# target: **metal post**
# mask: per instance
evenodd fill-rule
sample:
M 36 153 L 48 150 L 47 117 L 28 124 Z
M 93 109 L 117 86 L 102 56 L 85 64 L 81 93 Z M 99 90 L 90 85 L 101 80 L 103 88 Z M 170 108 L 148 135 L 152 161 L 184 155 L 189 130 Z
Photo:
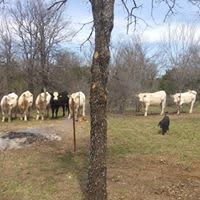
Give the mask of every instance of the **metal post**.
M 72 104 L 73 118 L 73 132 L 74 146 L 74 154 L 76 151 L 76 136 L 75 123 L 75 116 L 74 105 L 74 101 L 72 97 Z

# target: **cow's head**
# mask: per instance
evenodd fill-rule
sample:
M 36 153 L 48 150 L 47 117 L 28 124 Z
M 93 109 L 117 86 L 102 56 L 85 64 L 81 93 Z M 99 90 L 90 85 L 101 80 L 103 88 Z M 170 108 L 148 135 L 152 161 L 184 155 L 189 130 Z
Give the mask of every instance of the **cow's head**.
M 140 93 L 139 95 L 138 93 L 139 102 L 144 102 L 145 97 L 146 99 L 146 94 L 142 93 Z
M 58 92 L 53 92 L 53 100 L 56 100 L 54 101 L 58 100 L 59 94 Z
M 26 100 L 29 104 L 30 105 L 32 105 L 33 101 L 33 94 L 31 92 L 27 91 L 26 92 L 25 91 L 23 95 Z
M 171 95 L 171 96 L 173 99 L 174 103 L 179 104 L 181 100 L 181 95 L 182 94 L 178 93 L 174 95 Z
M 16 105 L 17 104 L 17 100 L 18 96 L 15 94 L 9 94 L 7 97 L 7 104 L 11 107 Z

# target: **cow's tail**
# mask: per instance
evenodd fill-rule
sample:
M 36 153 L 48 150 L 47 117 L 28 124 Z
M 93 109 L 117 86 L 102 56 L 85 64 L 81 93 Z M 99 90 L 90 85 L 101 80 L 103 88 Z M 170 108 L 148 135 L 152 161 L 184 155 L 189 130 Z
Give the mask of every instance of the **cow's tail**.
M 5 104 L 9 103 L 8 102 L 8 96 L 6 96 L 5 99 Z
M 47 97 L 46 88 L 44 86 L 44 97 L 45 107 L 46 109 L 47 101 Z

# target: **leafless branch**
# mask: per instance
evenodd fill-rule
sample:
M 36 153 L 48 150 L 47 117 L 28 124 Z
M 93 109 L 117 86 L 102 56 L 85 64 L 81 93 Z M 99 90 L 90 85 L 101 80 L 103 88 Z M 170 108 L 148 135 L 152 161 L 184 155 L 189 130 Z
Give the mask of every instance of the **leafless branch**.
M 189 2 L 196 6 L 196 7 L 200 8 L 200 0 L 189 0 Z
M 56 10 L 58 10 L 69 0 L 59 0 L 61 1 L 57 1 L 51 5 L 48 9 L 49 10 L 56 6 L 57 6 Z
M 89 42 L 92 46 L 92 41 L 91 43 L 90 39 L 94 31 L 94 24 L 91 29 L 90 33 L 86 40 L 81 44 L 80 49 L 82 49 L 82 48 L 86 42 Z
M 165 3 L 168 8 L 167 14 L 166 12 L 163 22 L 164 21 L 165 23 L 167 19 L 170 15 L 174 15 L 175 6 L 179 5 L 177 4 L 177 0 L 159 0 L 161 1 L 152 0 L 151 3 L 151 15 L 154 20 L 153 13 L 153 12 L 155 5 L 156 4 Z
M 134 12 L 137 8 L 138 9 L 142 7 L 142 4 L 138 6 L 136 2 L 136 0 L 132 0 L 131 3 L 132 1 L 132 5 L 129 9 L 129 5 L 128 7 L 127 2 L 126 0 L 121 0 L 122 3 L 127 13 L 127 33 L 129 32 L 129 28 L 133 23 L 135 28 L 136 28 L 137 19 L 141 19 L 140 20 L 142 19 L 140 18 L 134 14 Z M 143 22 L 145 21 L 143 20 L 142 20 Z
M 93 19 L 92 21 L 85 23 L 82 24 L 81 28 L 72 35 L 72 39 L 73 38 L 81 31 L 82 31 L 85 26 L 90 24 L 93 23 Z
M 176 2 L 176 0 L 165 0 L 164 2 L 166 3 L 169 9 L 168 10 L 168 11 L 165 16 L 164 21 L 164 23 L 169 15 L 173 15 L 174 14 L 174 10 Z

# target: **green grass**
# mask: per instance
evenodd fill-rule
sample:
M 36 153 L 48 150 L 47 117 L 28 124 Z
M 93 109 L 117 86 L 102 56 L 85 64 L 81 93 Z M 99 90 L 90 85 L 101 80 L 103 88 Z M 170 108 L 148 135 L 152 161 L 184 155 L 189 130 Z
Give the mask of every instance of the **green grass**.
M 171 121 L 170 130 L 168 134 L 164 136 L 159 133 L 159 127 L 157 126 L 162 117 L 160 116 L 150 116 L 146 117 L 140 116 L 116 116 L 109 117 L 109 127 L 108 131 L 109 145 L 109 152 L 110 156 L 122 156 L 130 153 L 145 154 L 168 155 L 174 155 L 182 159 L 200 159 L 200 136 L 199 132 L 200 128 L 200 114 L 196 114 L 188 115 L 183 114 L 179 116 L 173 115 L 170 116 Z
M 89 123 L 82 122 L 77 124 L 77 152 L 75 156 L 70 152 L 72 143 L 72 139 L 70 135 L 64 135 L 64 140 L 60 142 L 51 142 L 43 144 L 37 144 L 25 149 L 13 150 L 0 153 L 0 200 L 60 200 L 64 199 L 75 200 L 79 200 L 84 198 L 84 193 L 87 181 L 89 138 Z M 168 134 L 164 136 L 159 133 L 158 123 L 162 117 L 158 115 L 151 115 L 147 117 L 141 116 L 136 116 L 132 114 L 117 115 L 111 114 L 108 115 L 108 163 L 110 168 L 118 169 L 118 160 L 126 159 L 133 155 L 146 156 L 163 156 L 176 158 L 178 161 L 191 162 L 195 161 L 200 162 L 200 113 L 193 114 L 169 115 L 171 121 L 170 130 Z M 11 123 L 1 123 L 0 132 L 3 131 L 32 127 L 51 126 L 60 130 L 63 122 L 60 118 L 57 120 L 47 120 L 44 122 L 32 120 L 28 123 L 15 120 Z M 124 184 L 123 191 L 128 190 Z M 157 112 L 159 109 L 153 108 Z

